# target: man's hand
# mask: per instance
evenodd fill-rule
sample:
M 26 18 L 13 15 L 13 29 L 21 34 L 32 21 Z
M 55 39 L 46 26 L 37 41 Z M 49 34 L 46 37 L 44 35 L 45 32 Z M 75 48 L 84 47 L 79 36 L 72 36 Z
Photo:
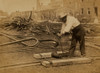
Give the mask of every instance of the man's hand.
M 65 35 L 70 35 L 70 33 L 66 32 Z
M 57 33 L 58 36 L 60 37 L 62 34 L 61 33 Z

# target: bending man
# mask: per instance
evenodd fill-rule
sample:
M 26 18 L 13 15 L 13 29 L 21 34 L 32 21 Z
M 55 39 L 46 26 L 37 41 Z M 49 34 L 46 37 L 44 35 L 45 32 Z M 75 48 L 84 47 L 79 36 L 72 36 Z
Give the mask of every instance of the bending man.
M 61 31 L 60 36 L 65 35 L 66 36 L 70 34 L 70 32 L 72 32 L 72 36 L 71 45 L 69 51 L 69 55 L 70 57 L 74 56 L 74 54 L 76 47 L 77 42 L 79 42 L 80 46 L 80 51 L 82 56 L 85 56 L 86 52 L 85 54 L 85 31 L 83 27 L 80 23 L 77 18 L 76 18 L 70 14 L 68 15 L 66 15 L 61 18 L 62 22 L 63 22 Z

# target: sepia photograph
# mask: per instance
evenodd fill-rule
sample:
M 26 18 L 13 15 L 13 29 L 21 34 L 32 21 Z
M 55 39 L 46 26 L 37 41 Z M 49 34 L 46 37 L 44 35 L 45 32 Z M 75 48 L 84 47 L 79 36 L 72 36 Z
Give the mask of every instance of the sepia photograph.
M 100 0 L 0 0 L 0 73 L 100 73 L 100 6 L 99 4 Z

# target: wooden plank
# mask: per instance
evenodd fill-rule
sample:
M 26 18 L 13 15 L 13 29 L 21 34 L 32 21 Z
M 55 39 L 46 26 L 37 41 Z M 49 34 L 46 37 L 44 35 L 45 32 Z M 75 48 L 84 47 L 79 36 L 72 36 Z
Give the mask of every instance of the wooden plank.
M 91 56 L 90 58 L 93 60 L 100 60 L 100 56 Z
M 56 67 L 57 66 L 63 66 L 77 64 L 85 64 L 93 62 L 92 61 L 92 59 L 83 57 L 84 58 L 78 58 L 66 59 L 59 59 L 46 61 L 41 62 L 42 65 L 46 67 L 52 66 Z
M 43 53 L 37 54 L 33 54 L 33 57 L 37 59 L 49 58 L 51 57 L 51 52 L 47 53 Z
M 50 62 L 52 62 L 52 66 L 59 66 L 68 65 L 77 64 L 81 64 L 90 63 L 91 61 L 91 59 L 87 58 L 76 58 L 72 59 L 68 59 L 56 60 Z
M 49 53 L 45 53 L 33 54 L 33 57 L 37 59 L 50 58 L 52 57 L 52 52 L 47 52 Z M 62 54 L 64 52 L 61 51 L 57 51 L 57 54 Z M 68 52 L 67 50 L 66 52 Z
M 42 66 L 46 67 L 50 67 L 51 66 L 51 62 L 47 61 L 43 61 L 41 62 Z
M 24 39 L 11 42 L 3 43 L 5 44 L 0 44 L 0 46 L 3 46 L 12 44 L 24 41 L 31 40 L 35 38 L 32 37 Z

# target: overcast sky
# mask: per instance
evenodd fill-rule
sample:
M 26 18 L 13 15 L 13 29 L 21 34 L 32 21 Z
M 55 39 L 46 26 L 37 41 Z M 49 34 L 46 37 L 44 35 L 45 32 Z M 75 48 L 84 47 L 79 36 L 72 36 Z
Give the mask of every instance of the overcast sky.
M 31 10 L 35 7 L 36 9 L 36 1 L 38 0 L 0 0 L 0 10 L 6 11 L 6 12 L 10 13 L 14 11 L 22 11 Z M 44 3 L 45 3 L 45 4 L 50 2 L 50 0 L 39 0 Z

